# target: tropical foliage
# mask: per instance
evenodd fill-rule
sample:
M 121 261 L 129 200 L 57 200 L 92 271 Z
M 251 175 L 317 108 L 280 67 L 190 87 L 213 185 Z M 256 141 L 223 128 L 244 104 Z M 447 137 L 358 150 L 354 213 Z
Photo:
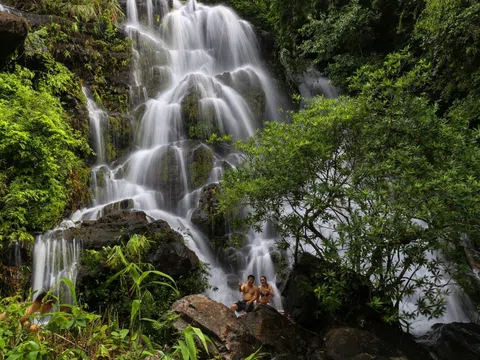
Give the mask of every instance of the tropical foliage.
M 47 230 L 57 223 L 68 206 L 72 195 L 77 190 L 75 181 L 82 166 L 79 155 L 87 154 L 88 150 L 86 143 L 77 136 L 68 125 L 68 118 L 54 92 L 67 85 L 71 79 L 68 71 L 61 66 L 54 74 L 38 81 L 34 88 L 34 73 L 23 68 L 18 67 L 15 73 L 0 73 L 0 179 L 0 239 L 31 240 L 29 232 Z
M 28 304 L 20 304 L 18 298 L 5 298 L 0 303 L 0 313 L 2 317 L 0 324 L 0 359 L 103 359 L 107 358 L 118 359 L 132 359 L 159 358 L 167 360 L 197 360 L 201 354 L 202 358 L 215 358 L 215 347 L 210 339 L 198 328 L 189 326 L 177 336 L 175 341 L 170 345 L 161 345 L 151 340 L 149 336 L 143 334 L 140 323 L 150 321 L 146 318 L 139 318 L 140 322 L 136 322 L 142 305 L 140 300 L 134 301 L 130 313 L 131 322 L 129 327 L 123 329 L 114 318 L 108 315 L 102 316 L 88 311 L 83 307 L 76 304 L 72 305 L 62 304 L 60 310 L 47 314 L 50 318 L 47 325 L 21 324 L 20 320 L 25 311 Z M 73 284 L 64 280 L 72 292 L 74 300 L 76 297 Z M 149 275 L 139 274 L 144 278 Z M 175 286 L 174 281 L 170 286 Z

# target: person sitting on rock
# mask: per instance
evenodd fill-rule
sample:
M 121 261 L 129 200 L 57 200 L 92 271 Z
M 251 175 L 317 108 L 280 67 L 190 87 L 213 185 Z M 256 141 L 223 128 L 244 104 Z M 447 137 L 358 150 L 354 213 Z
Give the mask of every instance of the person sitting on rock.
M 267 283 L 267 280 L 265 276 L 261 276 L 260 280 L 261 284 L 259 288 L 258 287 L 259 295 L 259 303 L 262 304 L 272 306 L 272 302 L 271 300 L 274 295 L 274 292 L 272 286 Z
M 234 304 L 232 304 L 230 308 L 231 310 L 240 312 L 241 311 L 249 312 L 253 311 L 254 307 L 254 303 L 258 298 L 258 287 L 254 285 L 255 278 L 253 275 L 249 275 L 247 279 L 247 284 L 238 283 L 239 288 L 239 292 L 242 292 L 243 296 L 243 300 L 239 301 Z
M 47 299 L 47 292 L 41 292 L 34 300 L 30 306 L 26 310 L 23 316 L 21 317 L 20 322 L 23 326 L 28 326 L 28 318 L 33 314 L 39 311 L 41 315 L 51 312 L 55 303 L 55 299 L 50 296 Z

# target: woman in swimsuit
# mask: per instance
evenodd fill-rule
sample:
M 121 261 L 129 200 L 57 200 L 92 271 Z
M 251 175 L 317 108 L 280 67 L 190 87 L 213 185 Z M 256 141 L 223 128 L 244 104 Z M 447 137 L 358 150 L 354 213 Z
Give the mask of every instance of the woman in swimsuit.
M 259 295 L 259 303 L 271 306 L 272 304 L 271 299 L 274 295 L 273 289 L 272 286 L 267 283 L 267 280 L 265 276 L 261 276 L 260 280 L 261 284 L 259 288 L 258 287 Z

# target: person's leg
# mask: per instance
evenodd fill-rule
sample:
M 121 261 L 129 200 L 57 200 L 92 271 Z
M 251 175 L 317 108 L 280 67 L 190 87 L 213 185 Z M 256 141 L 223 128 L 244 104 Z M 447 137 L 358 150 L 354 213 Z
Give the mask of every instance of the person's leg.
M 230 308 L 232 311 L 236 311 L 238 308 L 237 304 L 235 303 L 236 304 L 232 304 L 230 307 Z

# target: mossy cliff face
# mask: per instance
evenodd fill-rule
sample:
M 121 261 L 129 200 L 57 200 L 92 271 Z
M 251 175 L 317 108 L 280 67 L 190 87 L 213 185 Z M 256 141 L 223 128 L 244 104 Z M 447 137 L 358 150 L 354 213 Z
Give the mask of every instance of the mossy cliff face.
M 236 71 L 232 76 L 232 73 L 226 72 L 216 76 L 216 78 L 228 86 L 233 88 L 241 95 L 248 105 L 253 117 L 255 123 L 259 128 L 265 119 L 264 117 L 266 102 L 266 96 L 262 88 L 260 81 L 256 75 L 245 70 Z
M 208 147 L 204 145 L 200 145 L 192 151 L 192 161 L 190 165 L 190 172 L 189 170 L 190 178 L 190 183 L 193 188 L 197 188 L 205 184 L 209 177 L 211 171 L 213 167 L 213 157 L 212 150 Z
M 115 8 L 115 1 L 106 1 L 103 9 L 97 9 L 99 14 L 103 11 L 102 16 L 88 17 L 86 13 L 79 13 L 80 6 L 77 10 L 73 7 L 49 5 L 45 2 L 40 5 L 33 1 L 25 1 L 7 0 L 7 4 L 16 7 L 14 13 L 24 18 L 29 24 L 30 32 L 25 43 L 25 54 L 16 60 L 22 65 L 39 73 L 51 71 L 57 62 L 67 67 L 75 76 L 74 81 L 59 95 L 66 111 L 71 115 L 71 124 L 74 129 L 79 130 L 86 137 L 89 131 L 86 103 L 81 90 L 82 85 L 88 87 L 91 91 L 95 100 L 104 110 L 118 114 L 126 114 L 129 110 L 129 94 L 130 68 L 132 56 L 131 43 L 126 34 L 115 26 L 115 21 L 121 21 L 120 7 Z

